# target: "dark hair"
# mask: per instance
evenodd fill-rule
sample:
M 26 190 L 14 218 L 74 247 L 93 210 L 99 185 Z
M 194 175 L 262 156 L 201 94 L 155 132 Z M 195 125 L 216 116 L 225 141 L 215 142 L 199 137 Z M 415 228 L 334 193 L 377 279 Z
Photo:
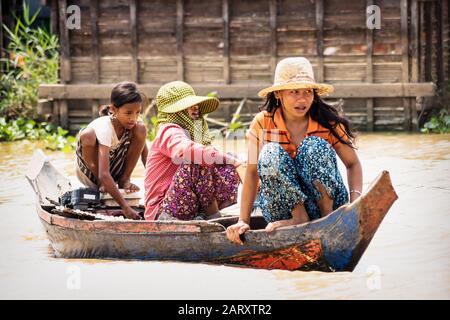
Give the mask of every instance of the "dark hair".
M 330 130 L 330 131 L 340 142 L 345 144 L 353 148 L 355 148 L 353 141 L 355 137 L 354 133 L 352 132 L 350 122 L 344 117 L 340 116 L 336 108 L 324 102 L 317 93 L 314 89 L 314 97 L 313 102 L 309 111 L 309 114 L 312 119 L 316 121 L 322 126 Z M 275 96 L 274 92 L 270 92 L 267 96 L 266 102 L 260 107 L 260 111 L 265 110 L 268 112 L 273 113 L 278 107 L 278 100 Z M 347 141 L 340 137 L 335 128 L 340 124 L 344 125 L 344 132 L 347 137 Z
M 124 105 L 130 103 L 142 103 L 144 99 L 143 94 L 138 90 L 137 85 L 133 82 L 125 81 L 119 83 L 115 85 L 111 92 L 110 101 L 114 107 L 119 108 Z M 109 105 L 104 105 L 99 108 L 99 116 L 107 115 L 111 112 L 109 111 L 110 107 Z

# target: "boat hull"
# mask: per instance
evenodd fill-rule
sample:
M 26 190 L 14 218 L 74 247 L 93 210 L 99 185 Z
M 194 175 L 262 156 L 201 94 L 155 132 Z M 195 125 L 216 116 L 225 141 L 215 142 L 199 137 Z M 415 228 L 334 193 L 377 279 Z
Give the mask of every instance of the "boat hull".
M 237 217 L 217 219 L 214 223 L 203 221 L 180 222 L 156 221 L 131 221 L 121 222 L 80 220 L 51 214 L 40 203 L 37 207 L 38 214 L 57 257 L 69 258 L 141 259 L 146 260 L 166 260 L 228 264 L 267 269 L 338 271 L 353 271 L 384 217 L 394 202 L 398 198 L 392 186 L 388 172 L 383 172 L 364 195 L 350 205 L 339 208 L 326 217 L 305 224 L 277 229 L 269 234 L 263 230 L 264 222 L 262 217 L 252 217 L 252 230 L 245 233 L 244 246 L 233 244 L 226 238 L 225 227 L 237 221 Z

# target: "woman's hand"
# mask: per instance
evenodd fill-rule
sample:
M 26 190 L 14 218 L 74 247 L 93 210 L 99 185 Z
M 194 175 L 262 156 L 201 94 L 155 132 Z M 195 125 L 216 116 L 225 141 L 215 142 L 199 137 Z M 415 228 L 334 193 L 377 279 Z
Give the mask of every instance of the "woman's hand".
M 227 238 L 232 242 L 238 244 L 243 245 L 243 241 L 240 239 L 240 235 L 244 234 L 246 231 L 250 230 L 250 226 L 246 223 L 242 221 L 240 221 L 235 224 L 228 227 L 226 231 Z

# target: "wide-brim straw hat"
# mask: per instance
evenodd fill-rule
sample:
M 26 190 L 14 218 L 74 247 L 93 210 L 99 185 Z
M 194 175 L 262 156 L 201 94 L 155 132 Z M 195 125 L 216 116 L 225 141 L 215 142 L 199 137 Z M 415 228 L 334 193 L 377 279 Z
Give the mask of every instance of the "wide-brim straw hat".
M 170 113 L 175 113 L 186 109 L 195 105 L 198 105 L 201 114 L 206 114 L 215 111 L 219 105 L 219 101 L 217 98 L 205 96 L 197 96 L 193 88 L 187 83 L 180 81 L 173 81 L 162 86 L 158 91 L 156 98 L 156 104 L 159 112 Z
M 326 95 L 334 91 L 333 86 L 326 84 L 316 83 L 312 66 L 308 59 L 301 57 L 290 57 L 282 60 L 277 64 L 275 72 L 273 85 L 260 91 L 258 94 L 261 97 L 266 97 L 269 93 L 280 90 L 299 89 L 312 89 L 316 90 L 317 94 L 321 96 Z

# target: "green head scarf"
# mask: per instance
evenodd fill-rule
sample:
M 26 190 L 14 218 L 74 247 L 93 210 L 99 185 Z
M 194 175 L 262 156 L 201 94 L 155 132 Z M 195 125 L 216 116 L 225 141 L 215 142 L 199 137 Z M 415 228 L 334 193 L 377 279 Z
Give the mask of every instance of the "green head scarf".
M 181 81 L 173 81 L 162 86 L 158 91 L 156 98 L 156 103 L 158 111 L 157 120 L 157 127 L 163 124 L 170 123 L 174 123 L 179 125 L 190 133 L 190 137 L 193 141 L 207 145 L 211 144 L 212 138 L 209 132 L 208 125 L 203 116 L 217 109 L 219 102 L 218 98 L 203 96 L 197 96 L 190 85 Z M 190 119 L 187 109 L 195 105 L 199 107 L 200 118 L 197 120 Z
M 191 140 L 206 145 L 210 145 L 212 141 L 212 138 L 209 132 L 208 124 L 201 113 L 199 120 L 193 120 L 188 114 L 187 110 L 183 110 L 175 113 L 158 112 L 157 119 L 157 126 L 159 130 L 160 125 L 168 123 L 173 123 L 177 124 L 189 132 Z

